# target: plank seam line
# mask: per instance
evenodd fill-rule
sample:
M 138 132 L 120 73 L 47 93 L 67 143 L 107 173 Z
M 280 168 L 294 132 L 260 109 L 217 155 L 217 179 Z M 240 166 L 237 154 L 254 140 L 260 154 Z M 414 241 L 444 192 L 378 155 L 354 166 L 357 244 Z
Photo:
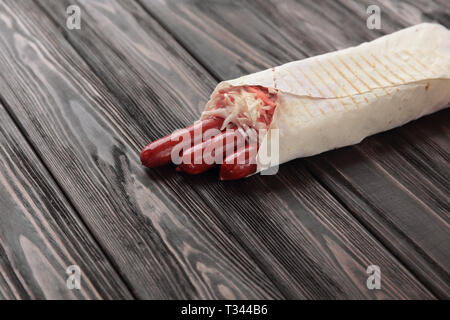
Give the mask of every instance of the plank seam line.
M 381 237 L 371 228 L 369 224 L 364 222 L 363 219 L 358 218 L 358 215 L 354 213 L 354 211 L 321 179 L 310 166 L 307 162 L 306 166 L 313 176 L 332 197 L 336 199 L 341 206 L 364 228 L 375 240 L 393 256 L 393 258 L 397 260 L 407 271 L 411 273 L 412 277 L 414 278 L 428 290 L 434 297 L 441 298 L 445 298 L 440 295 L 428 281 L 418 274 L 412 269 L 409 266 L 402 258 L 397 255 L 391 247 L 383 241 Z M 368 206 L 370 206 L 373 210 L 377 210 L 368 203 L 364 200 Z
M 60 30 L 62 35 L 67 42 L 73 49 L 78 55 L 78 56 L 84 60 L 91 71 L 95 74 L 112 96 L 113 96 L 117 99 L 119 98 L 116 94 L 103 80 L 92 67 L 89 62 L 85 60 L 83 56 L 67 37 L 66 38 L 62 29 L 48 12 L 37 2 L 37 6 L 43 11 L 56 27 Z M 268 274 L 264 271 L 262 267 L 254 257 L 253 255 L 249 253 L 247 248 L 242 245 L 241 241 L 239 241 L 229 228 L 227 224 L 224 223 L 222 219 L 218 219 L 226 229 L 233 237 L 239 245 L 248 255 L 256 265 L 260 268 L 262 272 L 273 285 L 277 288 L 280 294 L 286 298 L 287 296 L 279 287 Z M 133 286 L 126 281 L 117 270 L 120 270 L 120 268 L 116 268 L 116 264 L 114 263 L 115 270 L 120 276 L 126 285 L 127 289 L 131 292 L 134 298 L 136 298 L 132 290 Z M 192 189 L 202 200 L 204 204 L 208 206 L 208 208 L 214 211 L 192 186 L 190 185 Z M 154 19 L 168 34 L 170 36 L 179 44 L 179 41 L 173 37 L 171 33 L 167 32 L 165 27 L 160 24 L 158 20 Z M 192 57 L 200 66 L 204 66 L 197 61 L 196 57 L 193 57 L 187 49 L 180 45 L 183 50 Z M 205 71 L 212 75 L 214 80 L 218 81 L 214 75 L 206 69 Z M 106 254 L 106 253 L 101 246 L 103 254 L 109 258 L 110 256 Z M 140 5 L 147 14 L 149 12 L 138 3 L 139 7 Z M 92 233 L 90 229 L 88 229 L 92 236 L 97 240 Z M 111 51 L 115 52 L 115 50 L 110 47 Z M 133 145 L 134 145 L 132 141 L 129 141 Z M 125 138 L 128 142 L 129 139 Z M 115 260 L 111 258 L 113 262 Z
M 55 184 L 56 188 L 60 191 L 62 195 L 66 200 L 69 206 L 74 212 L 82 225 L 89 233 L 93 241 L 97 246 L 101 254 L 105 257 L 107 262 L 114 271 L 119 279 L 124 285 L 130 295 L 135 299 L 137 298 L 126 279 L 121 275 L 120 270 L 114 261 L 99 242 L 86 222 L 83 218 L 70 198 L 52 172 L 32 142 L 28 137 L 26 129 L 21 125 L 19 120 L 15 117 L 11 107 L 8 102 L 4 98 L 0 92 L 0 103 L 3 104 L 5 110 L 11 119 L 18 129 L 22 136 L 28 144 L 32 151 L 40 161 L 44 168 L 52 179 Z M 38 2 L 35 4 L 48 16 L 47 12 L 42 8 Z M 55 26 L 59 29 L 58 25 Z M 52 20 L 53 24 L 55 22 Z
M 81 59 L 86 63 L 87 68 L 94 74 L 104 87 L 107 92 L 119 102 L 120 102 L 120 97 L 115 94 L 115 90 L 112 90 L 108 84 L 104 82 L 102 78 L 95 70 L 90 63 L 86 60 L 81 52 L 75 47 L 71 41 L 66 35 L 64 31 L 47 11 L 43 6 L 42 8 L 38 1 L 37 6 L 47 15 L 50 20 L 61 33 L 62 36 L 65 40 L 78 56 Z M 121 268 L 114 263 L 114 266 L 117 267 L 116 270 L 119 274 L 126 285 L 127 289 L 131 292 L 134 298 L 136 299 L 138 298 L 134 293 L 133 289 L 134 287 L 131 282 L 126 281 L 127 278 L 123 276 L 120 272 Z M 122 138 L 132 146 L 138 152 L 140 152 L 133 140 L 128 136 L 122 136 Z M 116 53 L 116 50 L 106 43 L 104 43 L 112 52 Z M 184 273 L 190 284 L 194 287 L 194 285 L 189 277 Z M 115 262 L 114 258 L 108 254 L 107 256 L 110 260 Z M 93 237 L 96 238 L 91 229 L 89 229 Z M 107 251 L 103 250 L 106 256 Z
M 283 288 L 279 286 L 276 280 L 267 271 L 264 264 L 259 261 L 256 257 L 257 256 L 251 252 L 245 244 L 246 243 L 239 238 L 241 237 L 236 236 L 232 229 L 229 226 L 225 219 L 223 219 L 221 215 L 215 215 L 222 224 L 228 233 L 245 252 L 260 269 L 261 271 L 270 281 L 286 299 L 290 299 L 290 295 L 283 290 Z M 200 193 L 188 182 L 192 190 L 202 199 L 204 203 L 212 212 L 217 212 L 208 202 L 204 200 Z
M 93 242 L 97 245 L 98 249 L 103 256 L 107 259 L 107 262 L 114 271 L 119 279 L 124 285 L 130 295 L 135 299 L 137 298 L 132 291 L 128 286 L 127 282 L 125 282 L 122 276 L 116 267 L 116 265 L 110 261 L 110 257 L 106 253 L 82 217 L 79 213 L 74 204 L 68 196 L 50 169 L 26 134 L 26 131 L 11 111 L 12 110 L 9 104 L 8 104 L 1 93 L 0 95 L 0 104 L 3 104 L 5 110 L 8 115 L 17 128 L 20 133 L 31 149 L 40 162 L 44 169 L 49 175 L 52 178 L 56 188 L 61 192 L 61 194 L 66 200 L 68 205 L 73 211 L 79 220 L 81 224 L 89 233 L 91 237 Z
M 86 64 L 89 68 L 97 77 L 105 87 L 111 95 L 118 99 L 119 97 L 115 93 L 103 80 L 97 72 L 93 69 L 91 65 L 78 50 L 66 36 L 64 30 L 59 25 L 47 11 L 38 1 L 36 4 L 46 15 L 49 19 L 61 33 L 62 36 L 65 40 L 76 53 Z M 113 267 L 115 272 L 119 275 L 120 278 L 124 283 L 129 292 L 131 293 L 134 299 L 139 299 L 134 292 L 133 286 L 120 272 L 121 268 L 115 263 L 115 259 L 111 256 L 110 256 L 97 239 L 92 231 L 88 226 L 82 217 L 82 215 L 76 210 L 77 214 L 91 234 L 97 244 L 101 249 L 102 253 L 106 256 Z M 130 141 L 128 137 L 122 137 L 126 140 L 133 146 L 135 146 L 134 142 Z M 71 207 L 75 208 L 74 204 L 70 201 Z M 58 187 L 63 190 L 59 184 L 58 182 Z M 114 52 L 116 51 L 112 48 L 109 48 Z M 63 191 L 65 196 L 67 197 L 65 192 Z M 40 157 L 38 158 L 42 161 Z
M 142 8 L 142 10 L 146 13 L 162 27 L 168 35 L 170 35 L 182 49 L 192 57 L 198 64 L 199 65 L 212 76 L 217 83 L 221 82 L 222 81 L 220 76 L 213 70 L 203 63 L 199 57 L 195 54 L 186 46 L 185 45 L 182 40 L 173 33 L 170 30 L 162 21 L 149 10 L 147 8 L 140 0 L 135 0 L 138 6 Z
M 207 71 L 215 80 L 219 82 L 220 78 L 216 75 L 214 71 L 213 71 L 202 63 L 199 59 L 184 46 L 182 41 L 181 41 L 172 33 L 170 31 L 165 25 L 145 8 L 139 0 L 136 0 L 137 4 L 161 26 L 186 52 L 190 54 L 193 59 Z M 326 185 L 312 173 L 308 166 L 308 170 L 313 176 L 337 201 L 343 205 L 346 210 L 353 216 L 354 216 L 351 210 L 344 204 L 342 202 L 337 196 L 326 187 Z M 361 223 L 366 230 L 368 232 L 374 236 L 376 239 L 378 241 L 384 246 L 383 242 L 379 240 L 377 236 L 373 235 L 372 232 L 363 224 L 357 219 L 357 221 Z M 246 250 L 249 255 L 254 259 L 253 255 L 247 251 L 245 246 L 235 237 L 233 233 L 231 233 L 238 242 L 243 249 Z M 77 49 L 73 47 L 72 43 L 66 39 L 82 58 L 83 57 L 77 50 Z M 267 275 L 270 280 L 272 280 L 272 276 L 270 278 L 262 268 L 260 269 Z M 223 225 L 228 229 L 228 226 L 222 220 Z M 403 264 L 404 263 L 394 255 L 393 256 Z M 255 261 L 258 266 L 259 264 L 256 259 Z M 198 194 L 198 193 L 194 188 L 193 190 Z M 408 270 L 414 275 L 409 269 L 405 267 Z M 52 17 L 49 18 L 53 21 Z M 209 205 L 207 206 L 211 209 Z M 391 254 L 390 250 L 388 250 Z
M 286 299 L 289 295 L 278 285 L 276 280 L 267 272 L 264 266 L 248 248 L 239 237 L 237 237 L 233 231 L 220 215 L 216 215 L 217 218 L 222 224 L 237 243 L 260 269 L 261 271 L 279 291 Z M 140 0 L 135 0 L 138 6 L 139 6 L 169 34 L 180 46 L 184 51 L 188 54 L 202 67 L 213 77 L 215 81 L 220 82 L 220 77 L 212 70 L 202 63 L 202 61 L 187 48 L 169 29 L 142 4 Z M 193 188 L 191 184 L 189 184 L 192 190 L 202 199 L 204 204 L 212 211 L 215 212 L 214 208 L 206 201 L 203 198 L 195 188 Z
M 242 248 L 255 264 L 255 265 L 259 267 L 261 271 L 274 286 L 274 287 L 278 289 L 279 293 L 286 298 L 288 296 L 276 283 L 275 279 L 267 273 L 265 269 L 250 251 L 249 251 L 247 246 L 245 246 L 229 227 L 229 225 L 220 217 L 216 215 L 216 216 L 222 225 L 225 229 L 232 237 L 241 248 Z M 154 18 L 152 14 L 138 1 L 136 1 L 137 5 L 154 20 L 158 24 L 159 24 L 164 31 L 175 40 L 176 43 L 189 55 L 194 59 L 197 64 L 205 69 L 205 72 L 209 73 L 218 83 L 219 81 L 216 76 L 201 63 L 196 57 L 192 55 L 190 51 L 181 44 L 179 40 L 175 38 L 159 20 Z M 189 184 L 193 192 L 199 196 L 199 199 L 202 199 L 203 204 L 208 207 L 211 211 L 215 211 L 210 205 L 198 192 L 191 184 Z M 117 98 L 115 92 L 110 90 L 111 94 Z M 91 69 L 98 77 L 98 74 L 91 68 Z M 72 47 L 78 52 L 78 51 L 73 45 Z M 109 89 L 108 84 L 104 85 Z M 90 63 L 86 62 L 90 68 Z M 112 48 L 109 48 L 113 51 L 116 51 Z M 70 40 L 66 40 L 71 44 Z M 80 53 L 78 54 L 83 57 Z
M 112 90 L 108 83 L 105 83 L 100 75 L 96 71 L 89 62 L 85 59 L 83 55 L 71 41 L 66 35 L 63 28 L 60 28 L 56 21 L 54 21 L 51 15 L 47 12 L 45 8 L 40 8 L 45 11 L 51 21 L 61 32 L 62 37 L 63 37 L 74 51 L 86 64 L 89 69 L 98 79 L 110 95 L 120 103 L 120 96 L 116 95 L 115 90 Z M 130 144 L 134 148 L 138 153 L 140 150 L 129 136 L 123 136 L 122 138 Z M 106 42 L 104 44 L 115 54 L 118 52 Z M 188 275 L 182 270 L 191 285 L 195 287 Z M 131 283 L 126 287 L 132 292 L 133 285 Z M 115 261 L 112 255 L 110 260 Z M 166 245 L 165 248 L 170 251 Z M 117 266 L 117 269 L 120 270 L 120 267 Z M 39 2 L 38 4 L 39 8 L 40 6 Z M 179 264 L 178 260 L 176 264 Z M 160 237 L 159 232 L 158 235 Z M 125 277 L 122 278 L 126 279 Z
M 394 258 L 410 272 L 413 277 L 435 296 L 436 296 L 435 292 L 428 287 L 421 278 L 409 269 L 400 258 L 392 252 L 376 234 L 374 234 L 371 228 L 357 218 L 353 212 L 321 179 L 320 180 L 308 164 L 306 167 L 313 177 L 336 201 L 342 205 L 345 209 L 367 232 L 373 236 L 375 240 L 379 242 L 381 246 L 387 250 Z M 200 65 L 218 82 L 222 81 L 221 77 L 218 75 L 206 65 L 205 65 L 201 59 L 185 46 L 182 40 L 173 33 L 170 30 L 164 23 L 142 4 L 141 0 L 135 0 L 138 5 L 151 17 L 188 53 L 191 55 L 196 62 Z M 231 233 L 238 243 L 246 250 L 247 254 L 253 258 L 255 262 L 268 277 L 272 280 L 272 277 L 267 274 L 263 267 L 246 248 L 244 244 L 232 233 Z M 221 222 L 228 228 L 228 225 L 224 222 L 222 218 L 218 217 Z M 208 203 L 209 209 L 213 210 Z M 198 193 L 194 188 L 193 190 L 198 194 Z M 280 288 L 277 286 L 281 292 Z
M 430 288 L 421 277 L 407 267 L 404 262 L 395 254 L 391 250 L 372 230 L 371 228 L 356 217 L 352 210 L 341 200 L 339 196 L 332 191 L 314 172 L 308 164 L 306 167 L 313 177 L 336 201 L 342 205 L 345 209 L 367 232 L 373 236 L 375 240 L 379 242 L 381 246 L 385 248 L 394 258 L 410 272 L 413 277 L 435 296 L 439 296 L 432 290 Z M 203 63 L 201 59 L 189 50 L 177 36 L 171 32 L 169 28 L 143 5 L 140 0 L 135 0 L 143 9 L 146 13 L 152 17 L 166 32 L 172 36 L 174 40 L 200 64 L 217 82 L 222 82 L 221 77 L 216 74 L 216 73 Z M 263 269 L 259 262 L 256 259 L 255 262 L 268 277 L 272 279 Z M 232 232 L 233 236 L 244 249 L 245 247 Z M 254 259 L 253 255 L 246 249 L 247 253 Z M 222 222 L 228 228 L 227 224 L 220 218 L 219 218 Z M 211 210 L 212 208 L 208 205 Z

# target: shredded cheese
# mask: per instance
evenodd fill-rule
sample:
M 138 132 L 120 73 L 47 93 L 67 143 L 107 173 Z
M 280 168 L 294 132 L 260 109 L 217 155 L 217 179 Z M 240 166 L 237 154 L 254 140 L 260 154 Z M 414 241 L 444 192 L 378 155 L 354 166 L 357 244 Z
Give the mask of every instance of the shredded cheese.
M 225 119 L 222 128 L 222 130 L 229 126 L 229 124 L 233 124 L 240 128 L 248 129 L 246 128 L 262 129 L 267 128 L 267 124 L 269 124 L 271 120 L 271 114 L 262 110 L 269 111 L 275 107 L 266 105 L 262 100 L 258 98 L 256 93 L 249 92 L 243 87 L 237 87 L 216 95 L 211 103 L 207 106 L 207 110 L 203 112 L 202 117 L 211 116 L 217 116 Z

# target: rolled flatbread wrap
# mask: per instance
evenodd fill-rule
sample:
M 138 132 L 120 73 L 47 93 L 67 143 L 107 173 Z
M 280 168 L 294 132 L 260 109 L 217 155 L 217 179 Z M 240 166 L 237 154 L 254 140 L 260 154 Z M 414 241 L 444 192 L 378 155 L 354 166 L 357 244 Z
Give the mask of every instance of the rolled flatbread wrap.
M 207 104 L 201 118 L 216 115 L 225 118 L 224 127 L 230 123 L 240 126 L 244 125 L 260 129 L 267 128 L 267 133 L 262 139 L 257 157 L 258 171 L 301 157 L 311 156 L 333 149 L 358 143 L 367 136 L 393 128 L 446 107 L 450 104 L 450 31 L 441 25 L 424 23 L 391 34 L 361 45 L 289 63 L 235 79 L 219 83 Z M 249 86 L 258 86 L 276 96 L 276 107 L 269 121 L 257 121 L 265 105 L 256 101 L 246 90 L 239 90 Z M 270 164 L 264 161 L 261 153 L 271 149 L 271 138 L 273 130 L 278 128 L 279 142 L 279 154 L 271 160 Z M 224 93 L 228 102 L 218 107 L 217 101 L 224 98 Z

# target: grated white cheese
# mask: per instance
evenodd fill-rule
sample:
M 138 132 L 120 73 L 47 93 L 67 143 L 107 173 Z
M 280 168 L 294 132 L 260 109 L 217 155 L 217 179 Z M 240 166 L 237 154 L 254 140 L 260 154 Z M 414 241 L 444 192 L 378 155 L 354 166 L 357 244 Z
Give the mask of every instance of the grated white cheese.
M 262 100 L 257 98 L 255 93 L 251 93 L 242 88 L 238 88 L 237 90 L 231 90 L 223 95 L 227 103 L 225 107 L 216 109 L 212 108 L 203 112 L 202 117 L 209 116 L 217 116 L 225 119 L 222 127 L 222 131 L 231 123 L 240 128 L 244 128 L 249 127 L 257 129 L 261 129 L 266 128 L 266 124 L 258 120 L 261 114 L 260 111 L 264 109 L 269 110 L 271 106 L 265 106 Z M 220 97 L 218 95 L 214 102 L 215 103 Z M 265 115 L 267 121 L 267 115 Z

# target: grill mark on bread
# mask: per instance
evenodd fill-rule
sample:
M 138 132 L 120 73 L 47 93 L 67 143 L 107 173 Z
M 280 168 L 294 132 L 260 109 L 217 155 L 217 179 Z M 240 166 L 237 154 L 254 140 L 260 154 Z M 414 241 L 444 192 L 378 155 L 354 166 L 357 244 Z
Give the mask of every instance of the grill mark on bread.
M 430 70 L 430 68 L 423 64 L 420 60 L 420 56 L 413 55 L 412 53 L 407 50 L 403 50 L 415 63 L 421 66 L 423 70 L 421 73 L 425 75 L 425 77 L 431 77 L 435 75 L 435 70 L 439 70 L 439 67 L 435 67 Z M 436 56 L 440 57 L 437 53 Z
M 402 50 L 421 66 L 424 70 L 428 70 L 428 68 L 418 59 L 417 58 L 417 57 L 407 50 Z
M 321 107 L 319 106 L 318 108 L 319 110 L 322 114 L 322 115 L 326 115 L 325 114 Z
M 302 98 L 301 97 L 300 101 L 303 107 L 312 119 L 313 118 L 314 118 L 313 114 L 312 114 L 307 106 L 304 102 Z
M 357 79 L 362 83 L 371 91 L 371 88 L 366 84 L 365 83 L 356 73 L 352 71 L 348 65 L 341 58 L 337 57 L 337 60 L 340 61 L 343 66 Z M 357 93 L 361 94 L 361 91 L 354 86 L 354 88 L 359 92 Z M 364 96 L 365 101 L 368 103 L 368 100 L 366 96 Z
M 388 95 L 390 95 L 388 91 L 383 87 L 382 87 L 380 83 L 367 72 L 352 56 L 349 56 L 349 57 L 357 67 L 381 89 Z M 375 89 L 377 88 L 369 88 L 372 90 L 376 97 L 380 97 L 376 94 Z M 365 82 L 364 84 L 368 87 L 369 87 Z
M 312 95 L 298 78 L 292 73 L 287 69 L 285 70 L 311 97 L 314 97 L 314 95 Z M 311 112 L 306 104 L 301 100 L 302 105 L 311 118 L 314 118 L 314 116 Z M 295 91 L 288 80 L 286 83 L 288 86 L 291 92 L 293 92 Z M 334 105 L 329 103 L 329 104 L 333 110 L 335 110 L 335 106 Z M 309 79 L 311 85 L 314 86 L 314 83 L 308 78 L 306 79 Z M 316 88 L 317 91 L 321 94 L 319 90 Z M 347 110 L 345 106 L 346 105 L 343 105 L 346 110 Z M 321 113 L 324 114 L 322 110 L 321 109 Z
M 284 82 L 289 88 L 290 92 L 294 92 L 295 91 L 292 86 L 291 83 L 291 81 L 284 81 Z M 289 75 L 293 78 L 294 78 L 292 74 L 287 70 L 286 71 L 288 75 Z M 301 87 L 304 89 L 304 88 L 302 85 Z M 298 84 L 298 81 L 297 82 Z M 306 92 L 306 89 L 305 90 Z
M 414 80 L 412 81 L 417 81 L 417 79 L 403 68 L 404 67 L 399 64 L 401 63 L 395 63 L 395 61 L 393 61 L 387 56 L 386 55 L 386 59 L 402 71 L 412 79 Z M 399 60 L 403 62 L 403 59 L 399 56 L 397 52 L 394 52 L 394 54 Z
M 358 92 L 360 91 L 356 89 L 345 76 L 335 65 L 330 59 L 329 62 L 334 68 L 341 76 L 342 77 L 348 82 L 349 82 L 352 87 Z M 341 86 L 342 90 L 345 92 L 346 96 L 349 96 L 352 100 L 355 105 L 356 105 L 357 109 L 360 109 L 358 102 L 353 98 L 353 96 L 348 93 L 344 86 Z
M 326 96 L 320 89 L 316 84 L 304 71 L 299 68 L 298 69 L 305 77 L 310 83 L 319 93 L 321 96 L 326 97 Z M 319 109 L 323 112 L 320 106 L 319 104 Z M 329 102 L 328 103 L 329 105 Z
M 337 95 L 331 88 L 318 73 L 313 69 L 310 70 L 318 77 L 320 81 L 324 83 L 327 88 L 333 95 L 337 96 Z M 331 106 L 333 110 L 335 110 L 335 106 L 334 105 L 330 103 Z
M 298 78 L 293 75 L 289 69 L 286 69 L 287 74 L 291 76 L 300 86 L 301 87 L 308 93 L 306 87 L 302 84 Z M 304 110 L 306 111 L 310 118 L 314 118 L 313 114 L 311 112 L 308 107 L 305 103 L 301 97 L 300 102 Z M 292 86 L 290 81 L 285 81 L 285 82 L 288 86 L 291 92 L 294 92 L 294 90 Z
M 323 93 L 312 80 L 304 71 L 299 68 L 298 69 L 305 77 L 311 85 L 321 96 L 326 96 Z
M 383 64 L 376 56 L 371 53 L 369 54 L 380 64 L 395 77 L 399 79 L 399 80 L 403 82 L 403 84 L 406 83 L 406 80 L 405 80 L 401 77 L 395 74 L 388 66 L 388 65 Z
M 307 87 L 288 69 L 290 68 L 286 68 L 285 70 L 305 91 L 308 95 L 313 96 L 313 94 L 309 92 Z M 290 85 L 291 91 L 294 91 L 296 90 L 293 90 L 291 86 Z
M 337 86 L 337 82 L 336 80 L 330 73 L 321 63 L 319 60 L 317 62 L 318 64 L 327 74 L 336 84 Z M 338 94 L 330 87 L 329 86 L 330 91 L 337 97 L 337 99 L 341 104 L 345 110 L 349 110 L 348 109 L 346 105 L 341 99 L 342 98 L 338 98 Z
M 384 79 L 384 80 L 392 85 L 394 85 L 396 84 L 384 76 L 381 72 L 377 70 L 375 66 L 370 63 L 363 55 L 360 55 L 361 58 L 375 71 L 380 75 L 380 77 Z
M 416 68 L 413 64 L 408 63 L 408 59 L 404 60 L 402 59 L 403 62 L 409 67 L 415 71 L 420 75 L 422 75 L 423 72 L 422 72 Z M 401 58 L 398 53 L 394 53 L 400 58 Z

